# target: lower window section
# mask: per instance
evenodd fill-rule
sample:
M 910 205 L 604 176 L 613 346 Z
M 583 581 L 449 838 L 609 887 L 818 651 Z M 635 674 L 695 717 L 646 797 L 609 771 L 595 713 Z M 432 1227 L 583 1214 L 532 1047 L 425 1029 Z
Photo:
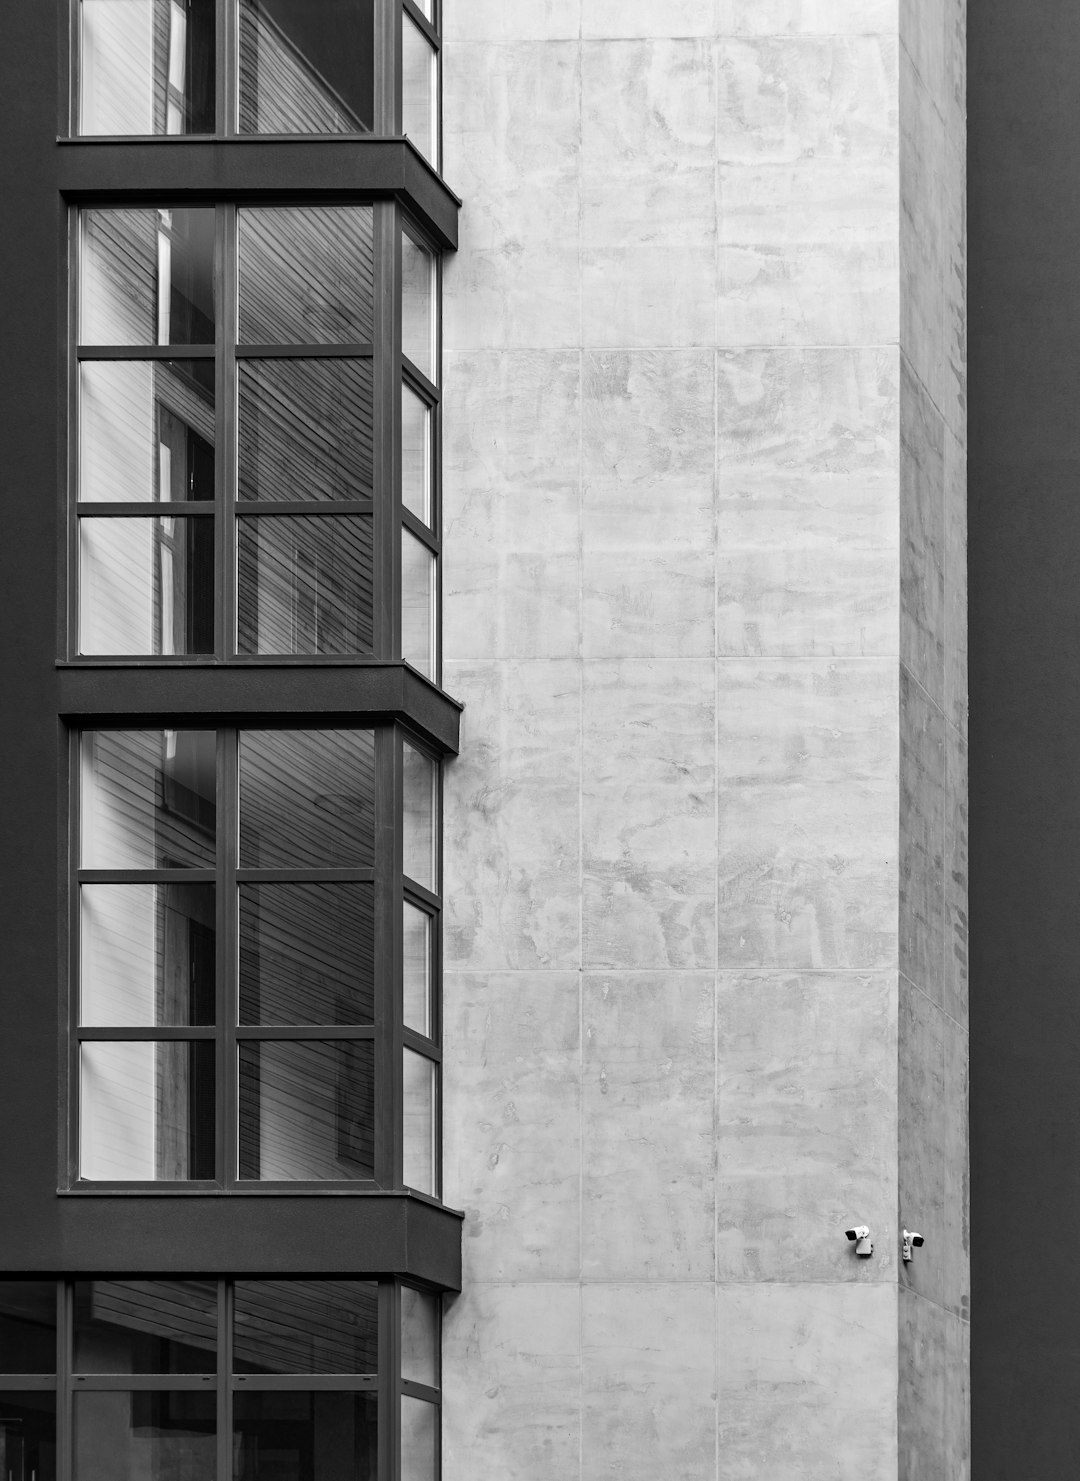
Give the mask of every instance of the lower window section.
M 6 1481 L 256 1481 L 437 1481 L 439 1466 L 440 1297 L 394 1280 L 106 1279 L 64 1281 L 0 1281 L 0 1357 L 10 1370 L 26 1358 L 38 1371 L 0 1373 L 0 1479 Z M 400 1463 L 387 1465 L 395 1449 Z

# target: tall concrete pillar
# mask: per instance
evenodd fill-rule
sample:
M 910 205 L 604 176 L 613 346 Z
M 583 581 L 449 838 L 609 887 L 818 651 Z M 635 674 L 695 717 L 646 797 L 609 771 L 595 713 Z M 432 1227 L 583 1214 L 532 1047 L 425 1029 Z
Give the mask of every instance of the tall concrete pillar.
M 699 1481 L 959 1481 L 967 1476 L 964 170 L 964 0 L 444 0 L 446 175 L 463 197 L 461 248 L 444 274 L 446 687 L 466 702 L 461 754 L 446 773 L 445 1106 L 446 1198 L 466 1210 L 464 1290 L 447 1311 L 444 1357 L 445 1481 Z M 871 1226 L 874 1256 L 861 1260 L 843 1232 L 857 1222 Z M 900 1259 L 904 1226 L 926 1236 L 910 1265 Z

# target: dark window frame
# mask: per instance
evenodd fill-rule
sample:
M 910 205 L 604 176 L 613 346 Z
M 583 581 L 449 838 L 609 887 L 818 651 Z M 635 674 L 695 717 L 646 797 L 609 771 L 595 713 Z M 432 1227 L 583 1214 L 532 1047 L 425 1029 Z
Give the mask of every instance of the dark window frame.
M 238 1374 L 233 1372 L 235 1281 L 253 1279 L 282 1280 L 281 1275 L 250 1272 L 215 1277 L 217 1340 L 215 1370 L 206 1374 L 81 1374 L 74 1369 L 74 1288 L 77 1281 L 125 1278 L 119 1273 L 80 1272 L 74 1276 L 56 1277 L 56 1371 L 47 1374 L 10 1372 L 0 1374 L 0 1394 L 56 1393 L 56 1481 L 74 1481 L 73 1428 L 74 1394 L 81 1392 L 135 1391 L 214 1392 L 216 1400 L 217 1428 L 216 1481 L 232 1481 L 233 1400 L 239 1392 L 367 1392 L 377 1396 L 378 1481 L 395 1481 L 400 1469 L 401 1398 L 414 1397 L 432 1404 L 435 1412 L 435 1453 L 432 1480 L 441 1472 L 442 1346 L 443 1311 L 439 1291 L 416 1282 L 354 1271 L 336 1278 L 374 1282 L 377 1286 L 378 1336 L 377 1372 L 361 1374 Z M 416 1290 L 436 1300 L 435 1352 L 437 1385 L 433 1387 L 402 1377 L 402 1289 Z M 204 1279 L 208 1276 L 171 1271 L 158 1277 L 167 1280 Z M 292 1280 L 333 1280 L 334 1276 L 295 1275 Z M 139 1273 L 138 1280 L 152 1280 L 156 1277 Z
M 441 1038 L 442 897 L 405 877 L 402 864 L 403 744 L 422 752 L 435 766 L 437 878 L 441 879 L 442 768 L 436 751 L 398 723 L 320 722 L 317 716 L 273 720 L 254 715 L 240 724 L 218 724 L 197 715 L 164 724 L 154 717 L 72 727 L 68 733 L 68 849 L 71 863 L 66 922 L 67 991 L 63 1011 L 60 1192 L 79 1196 L 109 1194 L 248 1197 L 335 1193 L 362 1196 L 407 1188 L 403 1181 L 403 1049 L 406 1043 L 436 1064 L 436 1094 L 432 1132 L 435 1150 L 434 1189 L 410 1191 L 440 1204 L 442 1183 Z M 261 879 L 267 883 L 327 879 L 372 885 L 374 898 L 374 1011 L 371 1025 L 244 1025 L 239 1023 L 239 884 Z M 80 1025 L 81 887 L 87 883 L 211 883 L 215 889 L 216 954 L 215 1021 L 213 1025 L 113 1027 Z M 238 868 L 239 764 L 238 739 L 243 730 L 369 730 L 374 736 L 375 809 L 373 866 L 340 869 Z M 214 864 L 205 868 L 96 870 L 80 867 L 82 737 L 98 731 L 128 731 L 143 728 L 214 730 L 216 734 L 217 837 Z M 240 1178 L 238 1105 L 239 1055 L 242 1042 L 374 1042 L 374 1175 L 369 1179 L 264 1181 Z M 93 1181 L 80 1175 L 81 1044 L 91 1042 L 212 1041 L 215 1046 L 215 1166 L 213 1179 Z M 431 1034 L 425 1037 L 403 1026 L 403 901 L 416 898 L 432 919 L 430 972 Z

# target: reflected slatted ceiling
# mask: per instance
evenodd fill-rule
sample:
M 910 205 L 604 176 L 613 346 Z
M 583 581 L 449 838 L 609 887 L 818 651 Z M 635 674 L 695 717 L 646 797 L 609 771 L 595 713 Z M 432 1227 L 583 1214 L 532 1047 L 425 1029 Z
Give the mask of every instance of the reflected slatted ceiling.
M 241 0 L 240 11 L 239 129 L 241 133 L 333 133 L 369 131 L 326 80 L 254 0 Z
M 342 360 L 242 361 L 239 378 L 239 498 L 265 501 L 353 499 L 371 496 L 373 488 L 373 400 L 371 368 L 369 362 Z
M 373 340 L 374 267 L 373 212 L 370 206 L 344 206 L 340 207 L 258 208 L 240 210 L 240 343 L 346 344 Z
M 269 1181 L 334 1181 L 372 1178 L 374 1169 L 374 1053 L 372 1041 L 264 1041 L 239 1045 L 239 1178 Z
M 344 1281 L 297 1282 L 281 1281 L 266 1282 L 238 1281 L 236 1287 L 235 1353 L 241 1371 L 253 1369 L 269 1372 L 326 1373 L 375 1373 L 377 1369 L 378 1295 L 375 1284 Z
M 240 886 L 240 1019 L 241 1023 L 281 1024 L 369 1024 L 374 1018 L 374 927 L 372 886 L 346 884 Z
M 374 734 L 369 731 L 246 731 L 240 739 L 240 867 L 374 867 L 375 774 Z
M 168 1340 L 177 1340 L 204 1350 L 216 1350 L 216 1283 L 212 1281 L 198 1282 L 158 1280 L 150 1281 L 121 1281 L 97 1280 L 92 1283 L 90 1314 L 93 1320 L 105 1322 L 129 1330 Z
M 157 280 L 158 267 L 156 213 L 146 210 L 85 212 L 83 218 L 83 268 L 80 280 L 81 344 L 152 344 L 156 342 Z

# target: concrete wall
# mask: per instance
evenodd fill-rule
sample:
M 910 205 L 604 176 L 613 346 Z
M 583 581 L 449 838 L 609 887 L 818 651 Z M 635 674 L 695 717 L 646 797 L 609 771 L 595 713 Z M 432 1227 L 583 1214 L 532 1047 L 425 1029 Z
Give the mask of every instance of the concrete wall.
M 956 950 L 962 919 L 962 409 L 956 327 L 959 207 L 946 204 L 962 154 L 954 5 L 898 17 L 894 0 L 445 1 L 446 176 L 463 197 L 462 246 L 445 275 L 445 687 L 467 703 L 461 757 L 446 770 L 446 1198 L 465 1209 L 465 1288 L 446 1315 L 444 1464 L 447 1481 L 469 1478 L 920 1478 L 964 1475 L 963 1390 L 944 1379 L 962 1342 L 964 1157 L 962 976 Z M 928 1236 L 918 1264 L 900 1273 L 899 1220 Z M 856 1220 L 874 1227 L 875 1257 L 857 1262 L 841 1231 Z

